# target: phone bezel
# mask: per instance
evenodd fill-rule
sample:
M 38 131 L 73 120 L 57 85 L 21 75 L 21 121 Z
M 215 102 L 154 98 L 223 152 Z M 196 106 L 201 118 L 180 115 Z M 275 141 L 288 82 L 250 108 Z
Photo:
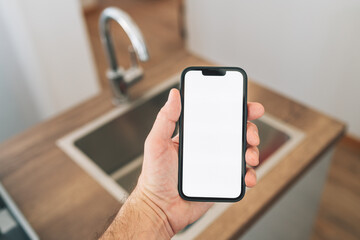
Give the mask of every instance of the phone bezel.
M 246 162 L 245 163 L 246 141 L 247 117 L 247 77 L 246 72 L 242 69 L 238 67 L 224 67 L 202 66 L 192 66 L 184 69 L 181 75 L 180 87 L 181 103 L 182 107 L 181 110 L 181 114 L 179 120 L 179 149 L 178 153 L 179 157 L 178 166 L 178 191 L 180 196 L 185 200 L 191 201 L 208 202 L 236 202 L 240 200 L 244 197 L 246 189 L 245 184 Z M 213 197 L 215 198 L 203 197 L 192 197 L 186 196 L 183 192 L 182 188 L 183 170 L 183 161 L 182 157 L 183 149 L 183 128 L 184 106 L 184 82 L 186 73 L 193 70 L 200 71 L 198 70 L 232 71 L 237 71 L 241 73 L 243 77 L 243 131 L 242 142 L 243 140 L 242 149 L 242 153 L 241 188 L 241 192 L 239 196 L 234 198 L 221 198 Z

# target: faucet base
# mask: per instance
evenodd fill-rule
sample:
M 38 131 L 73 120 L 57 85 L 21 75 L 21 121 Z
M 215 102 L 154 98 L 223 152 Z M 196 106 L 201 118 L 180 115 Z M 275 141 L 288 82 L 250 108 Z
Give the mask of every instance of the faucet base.
M 118 71 L 109 70 L 107 71 L 107 75 L 113 94 L 114 97 L 113 102 L 114 105 L 118 105 L 122 103 L 127 102 L 129 101 L 128 90 L 128 88 L 143 78 L 143 72 L 142 68 L 138 67 L 132 67 L 126 70 L 125 70 L 121 67 L 116 70 Z
M 114 106 L 118 106 L 125 103 L 129 102 L 129 97 L 127 96 L 125 96 L 121 98 L 114 97 L 112 98 L 112 102 Z

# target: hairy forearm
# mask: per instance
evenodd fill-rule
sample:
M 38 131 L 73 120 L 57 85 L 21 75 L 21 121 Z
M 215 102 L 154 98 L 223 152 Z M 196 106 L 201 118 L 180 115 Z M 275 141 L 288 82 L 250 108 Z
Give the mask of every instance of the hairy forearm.
M 112 223 L 100 239 L 170 239 L 174 234 L 168 222 L 165 214 L 141 192 L 135 189 L 128 199 L 122 207 Z

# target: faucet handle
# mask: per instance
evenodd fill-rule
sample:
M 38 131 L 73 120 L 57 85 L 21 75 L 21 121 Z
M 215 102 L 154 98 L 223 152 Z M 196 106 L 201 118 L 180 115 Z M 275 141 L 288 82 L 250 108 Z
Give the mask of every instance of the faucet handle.
M 123 74 L 123 79 L 126 83 L 128 87 L 132 85 L 138 81 L 142 79 L 143 75 L 143 70 L 138 63 L 138 59 L 135 51 L 133 47 L 129 45 L 128 50 L 130 54 L 130 68 L 127 69 Z
M 137 68 L 139 64 L 138 65 L 138 61 L 136 53 L 133 47 L 130 45 L 128 48 L 128 50 L 130 54 L 130 61 L 131 67 Z

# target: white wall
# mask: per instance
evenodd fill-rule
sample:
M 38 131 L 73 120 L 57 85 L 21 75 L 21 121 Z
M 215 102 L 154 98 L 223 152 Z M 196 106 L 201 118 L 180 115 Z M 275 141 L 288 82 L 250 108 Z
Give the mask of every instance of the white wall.
M 42 0 L 33 1 L 19 0 L 0 0 L 0 16 L 2 23 L 0 41 L 7 41 L 11 47 L 11 51 L 0 54 L 0 59 L 6 62 L 9 55 L 17 61 L 7 62 L 7 68 L 13 68 L 20 72 L 14 76 L 12 71 L 7 69 L 5 75 L 0 77 L 2 91 L 17 101 L 22 98 L 24 94 L 28 96 L 29 101 L 37 113 L 34 119 L 43 120 L 53 116 L 93 96 L 99 92 L 99 88 L 96 74 L 81 8 L 80 2 L 72 0 L 56 0 L 52 1 Z M 15 106 L 8 105 L 8 111 L 1 111 L 1 117 L 8 115 L 10 111 L 18 111 L 18 115 L 27 118 L 28 114 Z M 19 81 L 24 88 L 11 93 L 11 88 L 18 89 L 9 85 L 8 81 Z M 0 137 L 9 135 L 3 133 L 4 124 L 0 124 Z M 14 121 L 14 134 L 24 129 L 20 127 L 16 128 Z M 10 99 L 3 94 L 1 98 Z M 25 125 L 30 125 L 30 121 Z
M 188 48 L 194 53 L 223 65 L 236 65 L 244 68 L 248 75 L 260 83 L 348 123 L 350 133 L 360 139 L 360 101 L 358 97 L 360 89 L 360 0 L 341 0 L 295 1 L 281 0 L 271 1 L 261 0 L 257 1 L 231 0 L 224 1 L 218 0 L 188 0 L 186 4 L 188 39 Z
M 20 64 L 16 56 L 16 52 L 9 39 L 3 22 L 0 15 L 0 92 L 0 142 L 1 142 L 14 134 L 19 132 L 38 122 L 40 118 L 39 110 L 30 94 L 30 92 L 24 80 L 24 73 L 20 67 Z

